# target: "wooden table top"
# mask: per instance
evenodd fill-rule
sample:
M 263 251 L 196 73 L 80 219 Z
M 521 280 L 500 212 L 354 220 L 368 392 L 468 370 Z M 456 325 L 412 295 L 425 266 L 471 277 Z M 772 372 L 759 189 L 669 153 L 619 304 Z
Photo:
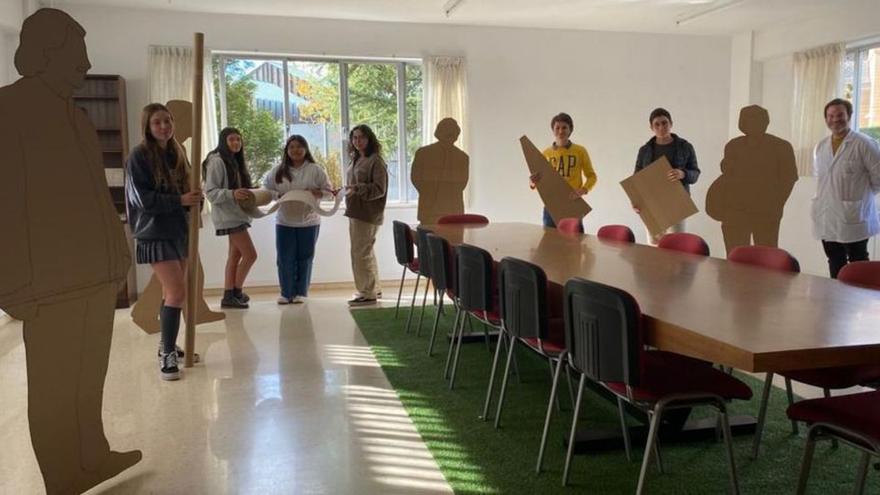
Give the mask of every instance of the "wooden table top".
M 525 223 L 495 223 L 484 226 L 468 225 L 431 225 L 425 226 L 456 245 L 462 242 L 487 249 L 497 261 L 508 255 L 541 265 L 550 281 L 563 284 L 572 277 L 582 277 L 626 290 L 636 298 L 646 319 L 648 343 L 659 348 L 750 371 L 781 371 L 843 365 L 880 363 L 880 291 L 850 286 L 828 278 L 804 274 L 781 273 L 730 262 L 719 258 L 695 256 L 638 244 L 625 244 L 603 240 L 591 235 L 573 235 Z

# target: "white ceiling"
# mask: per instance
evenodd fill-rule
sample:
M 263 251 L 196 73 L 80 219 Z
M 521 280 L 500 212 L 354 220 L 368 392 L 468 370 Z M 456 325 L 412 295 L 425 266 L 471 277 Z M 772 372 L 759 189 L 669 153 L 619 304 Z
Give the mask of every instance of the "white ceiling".
M 734 0 L 463 0 L 447 19 L 444 13 L 445 0 L 42 0 L 44 4 L 62 7 L 66 4 L 93 5 L 181 11 L 281 16 L 466 25 L 553 28 L 638 32 L 698 34 L 729 34 L 829 16 L 843 9 L 854 0 L 743 0 L 730 8 L 707 14 L 681 25 L 676 25 L 677 20 L 728 3 Z

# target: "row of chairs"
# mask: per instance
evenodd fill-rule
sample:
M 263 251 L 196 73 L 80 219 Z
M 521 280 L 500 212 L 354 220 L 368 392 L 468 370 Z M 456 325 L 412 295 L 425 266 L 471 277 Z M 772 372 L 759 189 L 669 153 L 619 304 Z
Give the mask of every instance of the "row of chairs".
M 497 264 L 488 252 L 472 245 L 450 246 L 446 240 L 421 228 L 417 232 L 420 259 L 414 256 L 412 232 L 406 224 L 394 222 L 395 250 L 404 269 L 398 303 L 407 269 L 432 281 L 441 296 L 428 351 L 432 352 L 444 296 L 451 298 L 456 311 L 444 374 L 453 389 L 466 320 L 474 319 L 499 332 L 482 417 L 488 420 L 497 370 L 502 351 L 507 353 L 495 415 L 495 427 L 499 427 L 515 347 L 522 344 L 548 361 L 553 381 L 537 463 L 537 472 L 541 470 L 547 433 L 557 398 L 558 382 L 564 368 L 580 375 L 562 482 L 568 481 L 576 424 L 586 379 L 595 381 L 617 396 L 627 456 L 631 457 L 630 444 L 624 416 L 624 401 L 646 411 L 650 419 L 649 434 L 640 472 L 637 493 L 643 492 L 647 468 L 655 454 L 662 473 L 657 437 L 662 411 L 674 408 L 708 405 L 718 409 L 728 454 L 731 490 L 737 494 L 738 489 L 725 404 L 734 399 L 749 400 L 752 390 L 736 378 L 713 368 L 706 362 L 671 353 L 645 349 L 642 343 L 641 315 L 634 297 L 618 289 L 583 279 L 571 279 L 563 288 L 548 281 L 539 266 L 508 257 Z M 862 487 L 870 455 L 879 453 L 876 431 L 865 436 L 848 421 L 841 430 L 825 415 L 816 416 L 816 410 L 832 410 L 855 400 L 877 405 L 876 392 L 818 400 L 831 403 L 804 401 L 792 406 L 791 379 L 827 390 L 852 386 L 880 380 L 880 365 L 785 373 L 793 429 L 800 420 L 811 424 L 799 488 L 805 487 L 814 441 L 819 438 L 836 437 L 865 451 L 858 475 Z M 782 249 L 763 247 L 742 247 L 731 252 L 728 260 L 781 271 L 799 272 L 797 260 Z M 708 256 L 710 251 L 704 240 L 694 234 L 679 233 L 663 236 L 657 247 Z M 880 274 L 875 263 L 850 264 L 840 275 L 840 281 L 880 288 Z M 752 455 L 757 456 L 773 374 L 766 375 Z M 634 235 L 627 226 L 613 225 L 600 228 L 600 238 L 634 243 Z M 484 216 L 442 218 L 440 223 L 489 223 Z M 565 219 L 558 224 L 561 231 L 577 233 L 577 228 Z M 415 290 L 407 325 L 413 317 Z M 574 395 L 569 381 L 569 395 Z

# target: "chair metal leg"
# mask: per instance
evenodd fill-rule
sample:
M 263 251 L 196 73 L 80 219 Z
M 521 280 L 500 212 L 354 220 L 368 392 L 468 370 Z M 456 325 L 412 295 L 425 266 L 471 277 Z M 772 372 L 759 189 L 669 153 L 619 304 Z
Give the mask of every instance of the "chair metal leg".
M 413 317 L 414 311 L 415 302 L 417 297 L 418 288 L 421 275 L 417 273 L 417 277 L 415 285 L 411 302 L 410 309 L 405 329 L 405 333 L 409 333 L 410 329 L 410 325 Z
M 430 283 L 430 279 L 426 279 L 425 287 L 424 292 L 422 306 L 420 315 L 417 330 L 417 334 L 419 336 L 422 325 L 426 309 L 426 305 L 427 295 Z
M 624 442 L 626 456 L 628 461 L 632 463 L 631 447 L 631 443 L 629 431 L 626 422 L 625 412 L 623 400 L 620 396 L 617 399 L 619 416 L 621 425 Z
M 791 406 L 794 402 L 794 396 L 790 379 L 786 378 L 785 381 L 787 398 L 788 400 L 788 405 Z M 797 421 L 791 419 L 792 431 L 793 434 L 799 434 L 799 429 Z
M 839 445 L 837 439 L 833 437 L 832 437 L 831 441 L 832 449 L 837 449 Z M 829 398 L 831 397 L 831 393 L 830 389 L 826 388 L 823 388 L 823 394 L 825 398 Z
M 766 420 L 766 416 L 769 399 L 769 395 L 772 387 L 774 373 L 767 373 L 765 378 L 756 426 L 753 440 L 752 453 L 752 459 L 757 459 L 762 437 L 763 430 Z
M 871 455 L 867 452 L 863 452 L 860 459 L 855 485 L 854 494 L 857 495 L 863 495 L 868 471 L 869 463 Z
M 429 343 L 428 352 L 428 356 L 431 357 L 433 352 L 433 349 L 435 341 L 438 328 L 439 318 L 439 312 L 435 317 L 435 324 L 432 331 Z M 456 313 L 454 321 L 457 321 L 458 313 Z M 455 322 L 453 325 L 454 326 Z
M 561 370 L 567 367 L 564 365 L 566 356 L 564 351 L 559 358 L 559 363 L 556 368 L 551 388 L 551 392 L 548 404 L 538 455 L 536 467 L 536 473 L 540 474 L 542 469 L 543 459 L 548 433 L 553 411 L 553 403 L 556 398 Z
M 489 418 L 489 411 L 497 366 L 505 338 L 505 333 L 502 331 L 499 335 L 494 356 L 491 370 L 482 414 L 481 418 L 486 422 Z
M 549 369 L 550 372 L 551 384 L 554 379 L 555 375 L 555 368 L 552 358 L 548 357 Z M 555 400 L 555 406 L 557 410 L 557 411 L 561 411 L 560 403 L 558 397 L 558 395 Z
M 572 458 L 575 441 L 577 423 L 580 411 L 580 407 L 582 402 L 584 387 L 586 378 L 586 374 L 581 374 L 579 381 L 577 397 L 575 404 L 572 420 L 571 428 L 569 434 L 569 438 L 563 473 L 562 485 L 567 486 L 570 470 L 570 466 Z
M 806 491 L 806 487 L 810 472 L 815 445 L 816 428 L 809 428 L 805 445 L 800 474 L 796 491 L 796 495 L 804 495 Z
M 659 429 L 662 407 L 651 414 L 650 424 L 646 447 L 645 447 L 643 460 L 641 465 L 636 494 L 641 495 L 644 491 L 645 480 L 646 478 L 648 466 L 650 464 L 652 455 L 655 451 L 654 446 Z
M 461 349 L 462 345 L 463 337 L 464 324 L 462 324 L 459 329 L 457 342 L 456 346 L 455 353 L 453 360 L 449 387 L 451 391 L 454 387 L 455 381 L 457 368 Z M 462 318 L 470 322 L 469 313 L 465 311 L 462 311 Z
M 732 443 L 732 436 L 730 428 L 728 415 L 724 403 L 719 401 L 718 405 L 722 426 L 728 460 L 731 493 L 735 495 L 739 495 L 739 489 Z
M 439 305 L 435 308 L 437 308 L 435 316 L 434 326 L 434 330 L 432 330 L 432 334 L 435 331 L 438 324 L 440 318 L 443 313 L 444 305 L 444 298 L 445 294 L 441 294 L 440 300 L 439 301 Z M 419 326 L 417 327 L 416 336 L 419 337 L 421 329 L 421 320 Z
M 487 351 L 491 353 L 490 337 L 489 332 L 489 325 L 484 322 L 481 322 L 481 323 L 483 330 L 485 343 Z
M 496 415 L 494 425 L 496 429 L 500 427 L 500 419 L 504 401 L 511 362 L 516 346 L 516 342 L 515 338 L 511 336 L 509 345 L 508 354 L 499 394 L 498 404 L 496 410 Z
M 398 317 L 401 298 L 407 269 L 404 265 L 401 278 L 396 306 L 395 313 L 395 319 Z
M 461 324 L 463 328 L 463 318 L 465 316 L 466 312 L 461 309 L 461 307 L 456 304 L 456 313 L 451 331 L 451 336 L 447 350 L 447 355 L 444 368 L 444 379 L 448 379 L 449 377 L 450 366 L 454 352 L 455 344 L 458 331 L 460 325 L 459 321 L 461 318 L 462 322 Z
M 570 398 L 570 403 L 572 404 L 572 408 L 574 407 L 575 397 L 573 389 L 573 384 L 571 380 L 571 375 L 568 369 L 566 369 L 566 376 L 568 387 L 569 394 Z

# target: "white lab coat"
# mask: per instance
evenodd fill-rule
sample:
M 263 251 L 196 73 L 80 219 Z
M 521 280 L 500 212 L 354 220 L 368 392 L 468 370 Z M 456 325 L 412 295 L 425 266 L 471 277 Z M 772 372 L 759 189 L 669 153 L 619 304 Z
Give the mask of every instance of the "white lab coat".
M 814 237 L 821 240 L 845 243 L 860 241 L 880 233 L 880 221 L 874 195 L 880 192 L 880 144 L 867 135 L 851 130 L 841 144 L 835 156 L 832 152 L 831 135 L 818 142 L 814 152 L 814 172 L 818 180 L 817 194 L 812 201 L 811 210 Z

